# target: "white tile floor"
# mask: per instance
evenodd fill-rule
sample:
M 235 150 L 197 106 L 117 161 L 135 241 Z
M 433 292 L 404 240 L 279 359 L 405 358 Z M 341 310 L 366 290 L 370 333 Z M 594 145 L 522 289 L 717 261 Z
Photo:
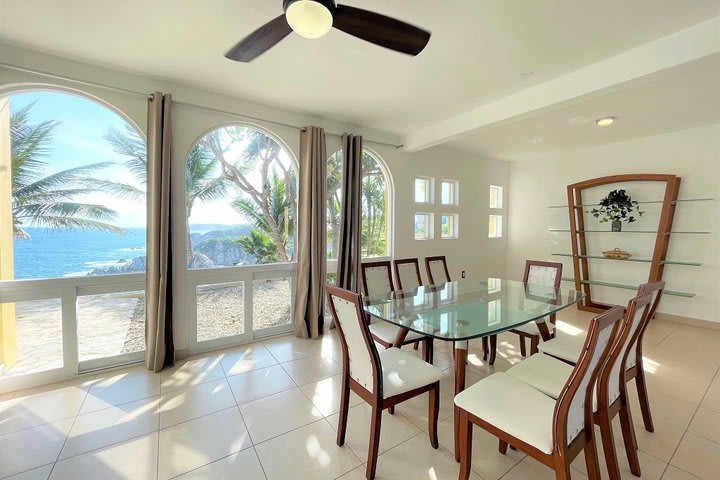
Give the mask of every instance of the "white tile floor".
M 369 409 L 358 396 L 352 395 L 346 446 L 340 449 L 335 443 L 339 402 L 339 344 L 334 332 L 317 341 L 282 337 L 187 359 L 159 375 L 137 367 L 102 373 L 92 377 L 0 396 L 0 479 L 26 480 L 69 479 L 133 480 L 154 479 L 203 479 L 284 480 L 363 479 L 367 451 Z M 657 321 L 651 324 L 645 343 L 646 364 L 656 431 L 651 434 L 643 429 L 636 398 L 632 398 L 644 480 L 719 479 L 720 471 L 720 332 Z M 436 342 L 436 364 L 447 371 L 442 384 L 438 450 L 431 449 L 427 436 L 426 398 L 417 398 L 399 406 L 395 415 L 384 414 L 377 479 L 445 480 L 457 478 L 458 465 L 452 456 L 452 356 L 445 343 Z M 549 469 L 517 452 L 497 453 L 497 440 L 476 427 L 473 456 L 474 480 L 541 480 L 554 478 Z M 517 339 L 503 334 L 495 367 L 487 366 L 474 349 L 469 357 L 468 383 L 520 361 Z M 571 310 L 561 317 L 560 328 L 583 327 L 589 316 Z M 586 478 L 582 457 L 573 464 L 573 478 Z M 623 478 L 633 478 L 626 464 L 622 465 Z M 621 440 L 617 444 L 621 461 L 625 463 Z

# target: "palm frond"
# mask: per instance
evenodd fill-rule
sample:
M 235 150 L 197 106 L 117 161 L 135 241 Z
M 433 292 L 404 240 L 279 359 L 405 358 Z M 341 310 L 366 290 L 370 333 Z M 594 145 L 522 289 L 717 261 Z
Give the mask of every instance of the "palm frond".
M 129 125 L 125 125 L 125 129 L 121 130 L 114 128 L 110 128 L 107 132 L 104 137 L 112 146 L 115 152 L 128 158 L 125 162 L 126 167 L 143 183 L 147 183 L 147 151 L 145 143 L 135 129 Z

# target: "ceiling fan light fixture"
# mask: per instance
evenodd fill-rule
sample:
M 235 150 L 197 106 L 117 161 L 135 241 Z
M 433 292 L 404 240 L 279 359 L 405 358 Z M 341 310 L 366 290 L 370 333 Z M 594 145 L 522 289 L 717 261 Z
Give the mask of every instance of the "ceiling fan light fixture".
M 285 2 L 285 13 L 287 21 L 291 28 L 299 35 L 305 38 L 312 39 L 321 37 L 329 32 L 333 25 L 333 16 L 328 4 L 332 6 L 334 2 L 325 2 L 314 0 L 296 0 Z
M 605 127 L 610 126 L 615 122 L 615 118 L 614 116 L 610 116 L 608 117 L 604 117 L 596 120 L 596 125 L 600 127 Z

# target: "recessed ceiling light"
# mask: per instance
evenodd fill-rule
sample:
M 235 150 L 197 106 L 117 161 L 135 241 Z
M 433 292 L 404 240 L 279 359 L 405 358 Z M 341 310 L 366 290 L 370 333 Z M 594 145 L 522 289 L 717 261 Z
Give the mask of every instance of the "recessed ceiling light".
M 609 126 L 613 124 L 615 120 L 615 117 L 610 116 L 612 117 L 607 117 L 601 118 L 596 120 L 596 125 L 601 127 L 605 127 Z

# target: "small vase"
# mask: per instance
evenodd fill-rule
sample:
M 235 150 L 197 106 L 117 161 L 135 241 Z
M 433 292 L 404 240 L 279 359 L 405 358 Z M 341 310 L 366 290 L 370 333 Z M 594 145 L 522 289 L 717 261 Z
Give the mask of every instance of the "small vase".
M 612 232 L 621 232 L 622 230 L 622 222 L 619 220 L 613 220 L 612 223 Z

